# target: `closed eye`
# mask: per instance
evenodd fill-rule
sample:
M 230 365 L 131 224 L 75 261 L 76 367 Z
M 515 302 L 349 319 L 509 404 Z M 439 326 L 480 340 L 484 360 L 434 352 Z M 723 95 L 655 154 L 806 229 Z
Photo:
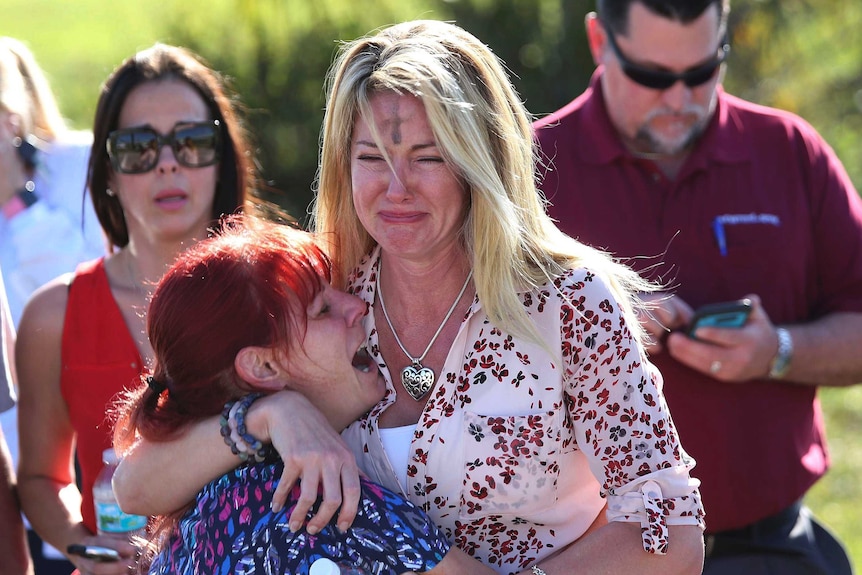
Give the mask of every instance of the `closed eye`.
M 316 318 L 326 314 L 330 311 L 330 306 L 325 300 L 322 293 L 319 293 L 313 300 L 308 307 L 307 312 L 307 316 L 310 318 Z
M 442 167 L 448 165 L 445 159 L 439 156 L 424 156 L 416 158 L 415 162 L 417 169 L 424 171 L 434 171 L 438 170 Z

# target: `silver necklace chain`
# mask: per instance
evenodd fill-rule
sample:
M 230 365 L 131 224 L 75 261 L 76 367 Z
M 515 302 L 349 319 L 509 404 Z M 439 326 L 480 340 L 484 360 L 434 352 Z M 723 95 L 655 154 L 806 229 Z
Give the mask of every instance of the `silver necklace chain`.
M 472 276 L 472 269 L 469 273 L 459 293 L 442 322 L 431 339 L 421 356 L 414 358 L 407 350 L 396 333 L 387 311 L 383 295 L 380 284 L 380 279 L 382 268 L 382 264 L 378 271 L 376 281 L 376 287 L 378 296 L 384 316 L 397 344 L 415 367 L 422 367 L 421 363 L 428 353 L 450 318 L 466 290 Z
M 145 300 L 149 299 L 149 290 L 146 290 L 136 279 L 132 265 L 132 258 L 129 252 L 126 255 L 126 266 L 128 275 L 133 289 L 137 294 L 137 295 Z

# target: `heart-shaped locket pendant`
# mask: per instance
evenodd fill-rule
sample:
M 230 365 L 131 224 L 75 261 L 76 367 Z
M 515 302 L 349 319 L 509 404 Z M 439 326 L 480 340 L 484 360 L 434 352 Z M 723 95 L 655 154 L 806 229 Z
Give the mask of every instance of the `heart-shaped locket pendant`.
M 424 397 L 431 389 L 434 383 L 435 375 L 431 369 L 423 366 L 418 362 L 404 368 L 401 373 L 401 383 L 414 400 L 418 401 Z

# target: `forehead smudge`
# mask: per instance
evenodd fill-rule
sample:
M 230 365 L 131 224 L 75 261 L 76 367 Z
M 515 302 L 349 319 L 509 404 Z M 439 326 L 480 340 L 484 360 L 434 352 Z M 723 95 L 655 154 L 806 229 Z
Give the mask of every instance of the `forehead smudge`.
M 397 99 L 392 102 L 389 108 L 389 117 L 386 123 L 387 123 L 390 130 L 390 135 L 391 139 L 394 144 L 400 144 L 402 141 L 402 137 L 401 128 L 402 124 L 405 120 L 400 116 L 400 109 L 399 102 Z

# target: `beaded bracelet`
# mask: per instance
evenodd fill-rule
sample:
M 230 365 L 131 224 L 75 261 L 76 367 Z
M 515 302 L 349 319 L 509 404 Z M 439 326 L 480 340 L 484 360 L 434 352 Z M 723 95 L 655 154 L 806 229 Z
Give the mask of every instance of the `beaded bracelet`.
M 225 405 L 220 418 L 220 432 L 226 445 L 230 447 L 232 452 L 245 462 L 253 458 L 258 463 L 265 461 L 272 452 L 271 446 L 267 445 L 247 432 L 245 421 L 245 416 L 248 409 L 254 401 L 264 395 L 260 393 L 251 393 L 240 399 L 228 401 Z

